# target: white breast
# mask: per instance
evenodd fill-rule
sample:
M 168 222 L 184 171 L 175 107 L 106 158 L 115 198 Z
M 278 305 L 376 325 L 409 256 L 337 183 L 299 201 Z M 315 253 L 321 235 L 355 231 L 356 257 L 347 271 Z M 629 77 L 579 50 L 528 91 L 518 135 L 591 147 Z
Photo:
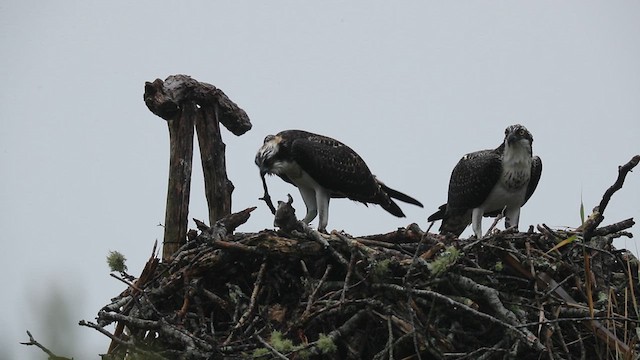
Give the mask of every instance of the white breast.
M 502 210 L 505 206 L 509 209 L 519 208 L 523 205 L 525 200 L 527 187 L 531 176 L 531 166 L 532 160 L 530 152 L 528 149 L 528 143 L 524 144 L 517 143 L 509 147 L 505 148 L 505 152 L 502 161 L 502 173 L 499 181 L 493 189 L 485 201 L 482 206 L 485 212 L 489 212 L 498 210 Z
M 276 174 L 283 175 L 287 177 L 299 188 L 311 188 L 315 189 L 320 187 L 318 183 L 306 172 L 295 162 L 287 161 L 276 161 L 273 165 L 271 171 Z

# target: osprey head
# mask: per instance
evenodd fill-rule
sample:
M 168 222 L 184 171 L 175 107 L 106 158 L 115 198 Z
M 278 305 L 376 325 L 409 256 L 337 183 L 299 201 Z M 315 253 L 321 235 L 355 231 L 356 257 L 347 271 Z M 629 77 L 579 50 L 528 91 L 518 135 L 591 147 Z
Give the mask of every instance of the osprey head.
M 517 143 L 522 143 L 520 144 L 531 146 L 532 142 L 533 142 L 533 138 L 530 132 L 523 125 L 517 124 L 509 126 L 505 129 L 505 145 L 511 146 Z
M 255 164 L 259 167 L 261 176 L 262 175 L 271 173 L 271 169 L 274 163 L 276 154 L 278 153 L 280 145 L 282 138 L 279 136 L 271 135 L 267 135 L 264 140 L 263 145 L 259 149 L 256 155 L 255 160 Z

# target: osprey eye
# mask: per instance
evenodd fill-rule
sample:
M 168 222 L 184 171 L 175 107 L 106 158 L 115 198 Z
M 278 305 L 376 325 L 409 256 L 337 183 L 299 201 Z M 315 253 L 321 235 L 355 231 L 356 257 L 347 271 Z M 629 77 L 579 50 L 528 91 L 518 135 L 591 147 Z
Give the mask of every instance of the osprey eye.
M 520 129 L 518 132 L 519 137 L 520 136 L 524 136 L 525 135 L 525 131 L 524 129 Z

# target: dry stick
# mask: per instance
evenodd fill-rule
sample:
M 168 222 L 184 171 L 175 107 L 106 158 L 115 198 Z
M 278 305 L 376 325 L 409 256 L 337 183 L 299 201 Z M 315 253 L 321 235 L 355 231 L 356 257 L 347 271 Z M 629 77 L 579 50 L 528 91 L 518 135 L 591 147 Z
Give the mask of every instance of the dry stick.
M 195 107 L 194 103 L 181 105 L 182 110 L 178 118 L 167 121 L 169 129 L 170 152 L 169 175 L 164 231 L 163 252 L 162 256 L 163 262 L 167 262 L 186 241 L 187 228 L 192 166 Z
M 146 356 L 150 358 L 162 360 L 167 358 L 155 352 L 144 350 L 137 347 L 134 343 L 125 341 L 114 335 L 109 332 L 102 327 L 94 323 L 81 320 L 78 325 L 87 327 L 92 328 L 96 330 L 106 336 L 110 338 L 112 342 L 117 343 L 135 352 Z
M 356 331 L 357 327 L 362 320 L 369 315 L 368 309 L 361 309 L 355 314 L 350 318 L 343 323 L 340 327 L 330 332 L 327 336 L 333 343 L 336 343 L 339 338 L 355 331 Z M 306 347 L 309 349 L 310 355 L 317 355 L 322 354 L 321 350 L 317 347 L 318 341 L 311 343 Z
M 304 312 L 303 313 L 300 318 L 303 318 L 310 313 L 311 307 L 313 304 L 315 300 L 317 293 L 321 287 L 322 287 L 328 276 L 332 268 L 331 264 L 329 264 L 326 268 L 324 273 L 317 285 L 310 294 L 307 301 L 307 305 Z
M 506 208 L 506 205 L 501 212 L 495 218 L 492 224 L 486 232 L 483 238 L 486 238 L 493 230 L 497 225 L 499 221 L 503 219 L 504 217 L 504 212 Z
M 564 337 L 561 326 L 555 326 L 554 329 L 554 335 L 557 335 L 558 338 L 562 348 L 566 356 L 570 358 L 570 352 L 566 343 Z M 558 308 L 554 312 L 555 319 L 558 319 L 558 316 L 560 311 L 560 307 L 556 307 Z
M 557 286 L 557 282 L 546 273 L 544 272 L 538 272 L 537 276 L 534 277 L 520 262 L 516 257 L 506 252 L 502 254 L 503 261 L 527 278 L 539 282 L 542 288 L 545 289 L 552 287 L 556 288 L 554 292 L 568 304 L 577 304 L 577 301 L 572 298 L 562 286 Z M 593 331 L 595 335 L 613 347 L 619 348 L 627 354 L 631 353 L 632 349 L 627 345 L 621 341 L 598 321 L 593 319 L 592 321 L 587 322 L 586 326 Z
M 361 236 L 361 238 L 394 244 L 401 242 L 410 243 L 416 243 L 420 241 L 425 234 L 420 228 L 417 224 L 413 223 L 406 228 L 399 228 L 392 232 L 384 234 Z
M 581 355 L 580 360 L 586 360 L 586 351 L 584 345 L 584 343 L 582 337 L 575 326 L 576 325 L 571 324 L 571 326 L 576 334 L 577 334 L 578 342 L 581 351 Z
M 411 306 L 410 302 L 412 299 L 411 292 L 409 292 L 408 283 L 408 279 L 415 264 L 419 260 L 425 262 L 427 262 L 418 255 L 419 250 L 425 239 L 428 234 L 428 231 L 422 235 L 419 242 L 413 255 L 412 260 L 406 273 L 402 280 L 403 288 L 407 289 L 406 295 L 407 297 L 407 306 L 410 312 L 411 320 L 411 324 L 413 328 L 412 337 L 415 353 L 418 359 L 421 360 L 421 357 L 418 344 L 418 336 L 416 331 L 415 322 L 415 316 L 413 308 Z M 429 230 L 433 224 L 433 221 L 429 227 Z
M 515 326 L 511 324 L 492 316 L 474 309 L 469 306 L 454 300 L 446 296 L 431 290 L 413 289 L 408 289 L 402 286 L 394 284 L 372 284 L 372 288 L 380 288 L 394 291 L 405 294 L 409 292 L 415 295 L 419 296 L 418 300 L 424 300 L 419 297 L 427 297 L 445 304 L 453 308 L 458 308 L 480 318 L 500 325 L 506 328 L 518 337 L 524 340 L 530 346 L 540 351 L 545 349 L 535 338 L 531 338 Z
M 419 360 L 423 359 L 422 358 L 420 354 L 419 342 L 418 333 L 416 330 L 415 319 L 416 318 L 414 309 L 409 305 L 412 300 L 411 296 L 408 293 L 407 299 L 407 303 L 409 311 L 411 324 L 413 330 L 412 333 L 412 337 L 414 348 L 415 354 Z
M 392 315 L 388 313 L 387 318 L 388 337 L 387 344 L 388 358 L 389 360 L 393 360 L 394 358 L 393 347 L 394 343 L 393 336 L 393 330 L 391 320 Z
M 526 323 L 521 324 L 514 327 L 520 328 L 532 326 L 551 324 L 562 322 L 579 322 L 595 320 L 615 321 L 628 322 L 640 324 L 640 320 L 619 316 L 605 316 L 595 317 L 588 316 L 584 317 L 568 317 L 552 319 L 546 319 L 542 321 Z
M 223 344 L 223 346 L 228 345 L 231 341 L 236 331 L 241 328 L 251 315 L 254 311 L 257 305 L 257 300 L 265 274 L 267 265 L 266 261 L 264 261 L 261 266 L 255 281 L 253 290 L 251 296 L 249 305 L 247 309 L 230 332 L 227 338 Z
M 160 312 L 154 305 L 146 292 L 135 284 L 114 274 L 110 274 L 110 276 L 126 284 L 141 294 L 148 302 L 153 311 L 157 314 L 160 314 Z M 131 297 L 132 300 L 135 297 Z
M 255 333 L 254 337 L 260 342 L 277 357 L 281 359 L 288 360 L 288 358 L 284 355 L 278 351 L 266 341 L 259 335 Z
M 180 329 L 168 323 L 164 319 L 156 320 L 147 320 L 125 315 L 114 313 L 109 313 L 104 311 L 100 311 L 98 317 L 126 323 L 140 329 L 151 330 L 156 330 L 179 341 L 188 348 L 195 348 L 196 344 L 200 347 L 208 351 L 214 350 L 212 346 L 203 340 Z
M 230 197 L 232 185 L 227 181 L 224 160 L 224 145 L 220 139 L 218 121 L 234 134 L 240 136 L 251 128 L 251 124 L 246 113 L 235 104 L 220 90 L 209 84 L 199 82 L 185 75 L 174 75 L 168 77 L 164 82 L 160 79 L 145 83 L 144 101 L 151 112 L 168 122 L 170 139 L 170 163 L 163 254 L 163 260 L 168 261 L 185 240 L 190 189 L 193 149 L 194 126 L 197 118 L 198 123 L 199 143 L 201 148 L 205 179 L 205 188 L 210 211 L 210 219 L 216 220 L 230 212 Z
M 225 150 L 226 146 L 222 140 L 220 131 L 219 114 L 220 110 L 217 102 L 212 104 L 208 103 L 203 105 L 198 109 L 195 123 L 198 142 L 200 149 L 202 166 L 204 178 L 205 191 L 208 207 L 210 224 L 214 224 L 215 222 L 231 213 L 232 194 L 234 187 L 232 183 L 227 176 L 225 158 Z
M 628 163 L 619 167 L 619 173 L 618 177 L 616 181 L 605 193 L 599 205 L 599 210 L 602 215 L 607 206 L 609 202 L 612 195 L 617 191 L 622 188 L 625 178 L 628 172 L 632 171 L 632 169 L 640 163 L 640 155 L 635 155 Z
M 123 278 L 112 273 L 109 274 L 109 275 L 114 278 L 124 283 L 129 286 L 133 289 L 139 292 L 143 292 L 143 290 L 133 283 Z
M 156 252 L 157 246 L 157 240 L 154 244 L 151 255 L 144 267 L 139 277 L 136 281 L 137 288 L 142 289 L 151 279 L 154 274 L 159 262 Z M 118 337 L 123 333 L 125 325 L 123 322 L 119 322 L 116 326 L 114 333 L 114 337 Z M 131 287 L 122 293 L 124 294 L 129 291 L 129 295 L 133 301 L 137 294 L 137 290 L 130 291 Z M 112 340 L 106 354 L 112 353 L 117 345 L 118 344 Z M 123 308 L 123 313 L 127 313 L 131 310 L 133 306 L 132 302 L 129 302 L 126 307 Z
M 535 272 L 534 263 L 531 257 L 531 244 L 527 239 L 525 242 L 525 247 L 527 259 L 529 263 L 529 270 L 535 277 Z M 534 282 L 535 303 L 536 303 L 539 312 L 539 316 L 544 316 L 543 306 L 541 305 L 541 301 L 538 295 L 540 291 L 537 283 Z M 543 326 L 539 324 L 537 332 L 538 336 L 539 336 Z M 547 344 L 547 351 L 551 354 L 551 347 Z
M 159 322 L 161 332 L 181 342 L 185 347 L 184 353 L 194 356 L 192 357 L 210 358 L 210 354 L 204 353 L 196 348 L 201 348 L 207 351 L 214 351 L 214 346 L 192 334 L 185 330 L 179 328 L 168 323 L 164 319 L 160 319 Z
M 334 342 L 340 337 L 350 333 L 356 330 L 358 324 L 365 318 L 369 316 L 368 309 L 361 309 L 349 319 L 343 323 L 340 327 L 330 332 L 327 336 Z
M 632 217 L 628 219 L 624 220 L 617 223 L 601 227 L 594 230 L 593 235 L 600 236 L 604 236 L 620 232 L 621 231 L 630 228 L 636 224 Z
M 626 261 L 627 271 L 627 275 L 629 279 L 629 284 L 628 288 L 630 289 L 631 297 L 633 303 L 633 307 L 636 311 L 636 316 L 640 318 L 640 315 L 637 298 L 636 297 L 634 289 L 634 283 L 630 265 L 630 261 L 628 257 L 627 257 Z
M 559 288 L 561 287 L 567 282 L 575 277 L 575 274 L 571 274 L 561 281 L 557 283 L 552 287 L 545 292 L 541 297 L 541 299 L 545 299 L 553 293 Z
M 346 297 L 346 293 L 349 288 L 350 281 L 354 270 L 357 256 L 356 257 L 357 252 L 354 247 L 351 250 L 351 255 L 346 274 L 340 299 L 341 306 L 344 302 Z
M 584 265 L 585 281 L 586 294 L 587 302 L 589 310 L 591 316 L 593 318 L 595 309 L 594 310 L 592 280 L 591 282 L 592 277 L 590 263 L 591 265 L 591 258 L 590 253 L 586 251 L 586 248 L 583 248 Z
M 250 207 L 241 211 L 226 215 L 226 216 L 214 222 L 211 227 L 208 226 L 203 222 L 197 219 L 193 219 L 197 227 L 202 233 L 201 235 L 214 240 L 220 240 L 233 233 L 237 227 L 247 222 L 252 212 L 257 208 L 255 207 Z
M 135 347 L 135 345 L 120 338 L 119 337 L 112 334 L 108 331 L 102 327 L 94 323 L 83 320 L 82 320 L 77 324 L 80 326 L 84 326 L 92 328 L 96 330 L 104 335 L 108 337 L 114 342 L 127 347 Z
M 345 266 L 349 266 L 347 260 L 337 251 L 331 246 L 327 240 L 322 237 L 319 232 L 312 229 L 306 224 L 301 222 L 303 229 L 305 234 L 313 240 L 321 244 L 325 250 L 328 250 L 331 255 L 340 263 Z
M 502 348 L 503 344 L 506 342 L 506 338 L 502 338 L 495 344 L 491 348 L 486 347 L 482 347 L 478 349 L 468 353 L 461 357 L 456 357 L 455 360 L 461 360 L 468 359 L 481 360 L 489 358 L 494 358 L 494 353 L 501 352 L 506 353 L 507 349 Z M 483 352 L 485 353 L 479 356 L 477 356 Z
M 588 242 L 593 234 L 593 232 L 604 219 L 603 214 L 613 194 L 617 191 L 622 188 L 627 174 L 636 166 L 640 163 L 640 155 L 635 155 L 631 160 L 624 165 L 620 166 L 618 170 L 618 176 L 614 184 L 606 190 L 599 205 L 593 210 L 593 212 L 585 222 L 581 229 L 584 231 L 584 238 L 585 242 Z
M 259 200 L 261 200 L 265 202 L 269 208 L 273 215 L 275 215 L 276 211 L 276 209 L 273 204 L 270 196 L 268 192 L 268 188 L 266 183 L 265 174 L 261 174 L 261 177 L 264 193 L 263 197 L 260 197 Z
M 504 307 L 499 297 L 497 290 L 484 285 L 479 284 L 470 279 L 460 275 L 450 274 L 449 279 L 459 288 L 482 296 L 483 298 L 498 316 L 498 318 L 508 323 L 515 328 L 520 324 L 515 314 Z M 521 330 L 525 334 L 525 339 L 536 346 L 542 346 L 536 336 L 527 329 L 526 328 Z
M 39 348 L 43 351 L 49 356 L 49 360 L 73 360 L 68 358 L 58 356 L 52 352 L 47 348 L 41 344 L 37 341 L 35 339 L 30 332 L 31 331 L 26 331 L 26 332 L 29 337 L 29 342 L 22 342 L 19 344 L 30 346 L 35 346 Z

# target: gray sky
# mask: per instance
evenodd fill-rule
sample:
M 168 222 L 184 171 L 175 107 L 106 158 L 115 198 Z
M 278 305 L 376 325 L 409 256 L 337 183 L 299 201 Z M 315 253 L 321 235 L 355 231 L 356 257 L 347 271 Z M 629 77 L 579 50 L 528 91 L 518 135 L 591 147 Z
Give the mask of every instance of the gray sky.
M 162 4 L 156 1 L 121 2 L 4 0 L 0 5 L 0 74 L 5 85 L 0 93 L 0 168 L 0 226 L 5 257 L 5 277 L 0 304 L 0 358 L 42 359 L 38 349 L 22 347 L 16 343 L 27 340 L 26 329 L 61 355 L 85 359 L 106 351 L 107 339 L 92 330 L 75 326 L 79 319 L 93 320 L 98 310 L 125 287 L 109 276 L 105 258 L 108 250 L 119 250 L 127 256 L 130 273 L 138 275 L 156 239 L 161 241 L 168 169 L 168 134 L 165 122 L 148 111 L 142 100 L 144 82 L 180 73 L 219 87 L 250 115 L 254 128 L 239 138 L 224 130 L 229 176 L 235 186 L 233 210 L 259 206 L 241 232 L 270 228 L 273 220 L 266 206 L 257 200 L 262 190 L 253 158 L 265 135 L 294 127 L 336 137 L 360 153 L 375 174 L 390 186 L 420 199 L 426 209 L 400 203 L 408 218 L 398 220 L 377 206 L 366 207 L 346 200 L 332 200 L 328 229 L 342 229 L 354 235 L 388 232 L 415 221 L 426 230 L 426 217 L 445 201 L 450 171 L 463 153 L 499 146 L 505 126 L 522 122 L 534 135 L 534 152 L 543 158 L 544 170 L 538 189 L 521 214 L 520 227 L 542 223 L 555 227 L 577 227 L 581 197 L 589 212 L 616 178 L 618 167 L 640 152 L 640 2 L 547 1 L 437 2 L 416 1 L 228 2 L 199 1 Z M 630 173 L 623 189 L 615 195 L 606 212 L 605 224 L 639 216 L 640 173 Z M 200 166 L 196 158 L 190 217 L 207 219 Z M 305 212 L 298 190 L 274 177 L 268 179 L 272 197 L 282 199 L 290 192 L 300 216 Z M 615 244 L 638 252 L 637 242 L 623 239 Z

